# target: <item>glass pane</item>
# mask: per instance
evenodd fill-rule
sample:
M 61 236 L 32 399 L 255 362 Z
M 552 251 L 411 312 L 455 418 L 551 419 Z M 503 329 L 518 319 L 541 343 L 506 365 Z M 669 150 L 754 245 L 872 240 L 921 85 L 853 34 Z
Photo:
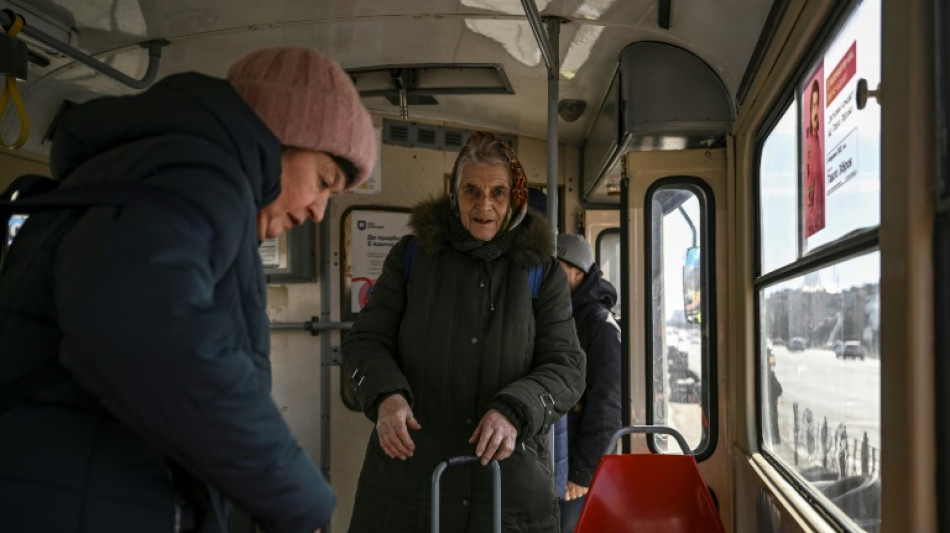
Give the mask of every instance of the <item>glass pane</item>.
M 845 24 L 812 68 L 800 88 L 802 147 L 802 215 L 806 250 L 832 241 L 858 228 L 877 226 L 880 220 L 880 104 L 870 96 L 862 110 L 858 90 L 859 80 L 872 92 L 880 85 L 880 35 L 881 31 L 880 0 L 865 0 Z
M 693 190 L 680 186 L 658 188 L 652 198 L 652 276 L 653 388 L 653 424 L 669 425 L 680 432 L 694 451 L 699 450 L 707 438 L 706 426 L 709 392 L 703 388 L 707 386 L 706 363 L 707 351 L 703 345 L 702 322 L 706 307 L 702 296 L 708 287 L 702 272 L 701 245 L 705 210 L 701 209 L 700 199 Z M 681 453 L 674 445 L 669 451 Z
M 759 364 L 763 448 L 800 477 L 803 483 L 866 529 L 877 530 L 880 519 L 881 424 L 880 353 L 880 254 L 876 251 L 759 290 L 761 357 Z
M 787 109 L 780 120 L 766 138 L 762 148 L 759 175 L 760 237 L 761 269 L 764 274 L 797 260 L 798 251 L 797 216 L 798 203 L 797 186 L 797 167 L 796 120 L 793 105 Z
M 617 289 L 618 295 L 617 302 L 612 310 L 616 318 L 620 318 L 621 302 L 623 295 L 621 280 L 620 239 L 620 231 L 607 230 L 598 235 L 597 246 L 597 262 L 600 266 L 602 270 L 604 279 L 608 281 Z

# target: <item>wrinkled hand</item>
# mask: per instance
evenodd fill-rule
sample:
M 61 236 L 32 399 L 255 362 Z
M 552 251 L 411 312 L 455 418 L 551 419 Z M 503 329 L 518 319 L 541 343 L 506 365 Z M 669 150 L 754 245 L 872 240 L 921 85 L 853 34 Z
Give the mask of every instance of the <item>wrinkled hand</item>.
M 582 497 L 586 495 L 588 491 L 588 487 L 584 487 L 573 483 L 568 480 L 566 488 L 566 494 L 564 500 L 569 501 Z
M 489 409 L 484 416 L 468 441 L 470 444 L 477 442 L 475 453 L 480 459 L 481 465 L 487 465 L 492 459 L 500 461 L 512 455 L 517 438 L 517 430 L 506 417 L 494 409 Z
M 412 456 L 415 446 L 408 430 L 420 430 L 421 426 L 414 417 L 412 410 L 405 398 L 402 394 L 397 393 L 389 396 L 380 403 L 377 414 L 376 431 L 382 448 L 388 457 L 405 460 Z

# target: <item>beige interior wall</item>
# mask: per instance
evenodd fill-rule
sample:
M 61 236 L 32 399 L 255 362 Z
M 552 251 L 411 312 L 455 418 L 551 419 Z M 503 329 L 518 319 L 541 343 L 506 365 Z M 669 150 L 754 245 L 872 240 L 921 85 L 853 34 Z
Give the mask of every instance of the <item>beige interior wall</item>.
M 0 190 L 4 189 L 17 177 L 23 174 L 29 173 L 33 173 L 45 175 L 50 175 L 48 164 L 46 156 L 42 155 L 5 149 L 0 148 Z

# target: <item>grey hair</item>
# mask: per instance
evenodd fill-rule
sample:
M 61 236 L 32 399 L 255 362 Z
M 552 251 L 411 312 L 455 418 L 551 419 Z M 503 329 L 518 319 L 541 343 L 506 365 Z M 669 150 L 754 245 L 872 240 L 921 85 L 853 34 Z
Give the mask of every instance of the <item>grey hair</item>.
M 453 210 L 458 211 L 458 191 L 461 172 L 469 165 L 483 165 L 496 164 L 503 165 L 511 178 L 509 167 L 511 162 L 505 142 L 492 133 L 479 131 L 471 135 L 462 148 L 455 162 L 449 185 L 449 197 Z

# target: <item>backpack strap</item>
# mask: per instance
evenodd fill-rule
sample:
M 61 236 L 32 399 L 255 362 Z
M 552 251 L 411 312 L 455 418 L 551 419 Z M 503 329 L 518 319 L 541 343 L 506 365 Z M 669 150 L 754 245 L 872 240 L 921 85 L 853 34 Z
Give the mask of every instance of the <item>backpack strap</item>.
M 418 251 L 418 244 L 415 235 L 411 235 L 408 241 L 404 252 L 403 263 L 404 285 L 407 290 L 415 257 Z
M 419 244 L 416 240 L 416 235 L 410 235 L 409 240 L 406 244 L 406 250 L 402 257 L 402 274 L 406 289 L 409 290 L 409 279 L 412 274 L 412 263 L 416 260 L 416 255 L 419 251 Z M 528 283 L 531 287 L 531 299 L 536 300 L 541 292 L 541 282 L 544 277 L 544 265 L 534 265 L 528 273 Z
M 418 251 L 417 239 L 414 235 L 410 235 L 404 254 L 403 261 L 404 284 L 407 289 L 411 275 L 414 260 Z M 529 272 L 529 282 L 531 293 L 531 297 L 534 301 L 539 296 L 541 283 L 543 279 L 543 265 L 539 264 L 533 267 Z
M 539 296 L 541 283 L 543 278 L 543 266 L 539 264 L 533 267 L 529 272 L 529 281 L 532 299 L 535 299 Z
M 57 188 L 51 191 L 12 200 L 4 198 L 0 200 L 0 221 L 7 220 L 11 214 L 31 214 L 37 212 L 68 208 L 87 207 L 95 205 L 151 205 L 170 209 L 184 216 L 193 225 L 200 230 L 200 235 L 210 242 L 211 234 L 211 225 L 205 214 L 195 206 L 193 202 L 182 194 L 155 186 L 141 183 L 110 182 Z

